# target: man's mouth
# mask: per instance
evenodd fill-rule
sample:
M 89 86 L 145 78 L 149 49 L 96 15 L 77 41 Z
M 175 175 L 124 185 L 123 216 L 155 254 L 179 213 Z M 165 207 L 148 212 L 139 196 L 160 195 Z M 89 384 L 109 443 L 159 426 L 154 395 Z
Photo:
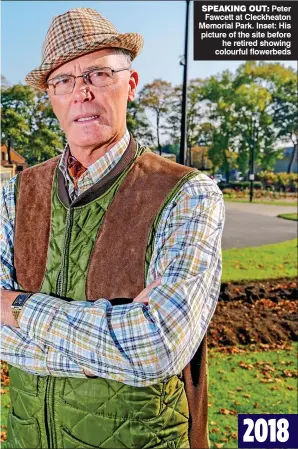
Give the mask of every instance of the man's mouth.
M 80 123 L 90 122 L 98 119 L 100 117 L 97 115 L 89 115 L 91 116 L 82 117 L 75 119 L 75 122 Z

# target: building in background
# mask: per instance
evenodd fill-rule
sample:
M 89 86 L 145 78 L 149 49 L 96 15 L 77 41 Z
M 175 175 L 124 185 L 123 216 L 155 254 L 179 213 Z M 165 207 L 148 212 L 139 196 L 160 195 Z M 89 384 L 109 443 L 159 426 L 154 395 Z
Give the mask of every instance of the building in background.
M 277 160 L 275 166 L 273 170 L 275 173 L 286 172 L 288 171 L 289 164 L 293 156 L 293 146 L 291 147 L 287 147 L 283 149 L 283 156 L 282 158 Z M 291 172 L 296 173 L 298 173 L 298 168 L 297 149 L 296 152 L 294 156 L 295 157 L 292 165 L 292 169 Z
M 6 145 L 1 145 L 1 167 L 0 171 L 1 177 L 1 183 L 4 183 L 17 174 L 23 171 L 27 166 L 26 160 L 15 150 L 11 148 L 10 152 L 11 156 L 11 165 L 9 162 L 8 150 Z

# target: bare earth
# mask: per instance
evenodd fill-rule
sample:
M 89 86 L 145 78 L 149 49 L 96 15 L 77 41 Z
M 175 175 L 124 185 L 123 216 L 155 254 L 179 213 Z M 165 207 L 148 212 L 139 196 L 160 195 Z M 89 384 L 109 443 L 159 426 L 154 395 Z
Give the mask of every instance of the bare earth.
M 298 315 L 297 300 L 298 296 L 297 281 L 289 279 L 274 280 L 254 282 L 250 281 L 244 281 L 236 283 L 222 283 L 219 301 L 208 331 L 208 343 L 210 347 L 232 347 L 236 345 L 255 346 L 269 349 L 287 345 L 293 341 L 297 341 L 298 334 L 297 323 Z

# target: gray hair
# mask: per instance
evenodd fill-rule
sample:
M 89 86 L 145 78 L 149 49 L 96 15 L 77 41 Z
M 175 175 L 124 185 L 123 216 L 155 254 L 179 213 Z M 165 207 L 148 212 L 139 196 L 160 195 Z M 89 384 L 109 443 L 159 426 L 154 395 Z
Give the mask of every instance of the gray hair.
M 133 58 L 132 54 L 127 50 L 122 48 L 114 48 L 114 51 L 116 55 L 120 55 L 124 57 L 126 63 L 130 66 L 131 62 L 132 62 Z

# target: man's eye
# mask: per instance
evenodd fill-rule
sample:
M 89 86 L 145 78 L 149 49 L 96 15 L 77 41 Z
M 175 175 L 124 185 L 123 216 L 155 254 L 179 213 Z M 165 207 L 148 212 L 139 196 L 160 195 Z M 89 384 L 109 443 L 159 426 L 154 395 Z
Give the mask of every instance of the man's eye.
M 69 77 L 64 77 L 66 78 L 61 78 L 55 81 L 55 87 L 57 86 L 70 84 L 71 82 L 71 78 Z
M 103 71 L 97 70 L 99 71 L 95 71 L 90 74 L 92 78 L 93 77 L 103 77 L 107 74 Z

